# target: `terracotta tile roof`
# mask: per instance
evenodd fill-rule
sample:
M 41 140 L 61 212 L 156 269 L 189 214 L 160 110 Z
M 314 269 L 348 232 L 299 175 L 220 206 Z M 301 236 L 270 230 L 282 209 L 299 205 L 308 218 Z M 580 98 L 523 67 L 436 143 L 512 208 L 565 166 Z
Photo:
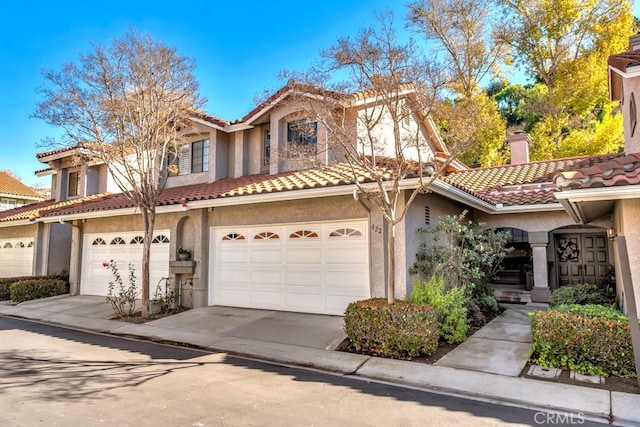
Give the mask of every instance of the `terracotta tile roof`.
M 578 189 L 619 186 L 634 185 L 640 184 L 640 153 L 619 156 L 608 161 L 583 168 L 575 170 L 558 172 L 555 177 L 555 183 L 558 188 L 563 189 Z
M 56 154 L 74 150 L 75 149 L 79 147 L 76 145 L 72 145 L 74 146 L 69 146 L 62 148 L 52 150 L 44 152 L 37 153 L 36 156 L 38 159 L 41 158 Z
M 282 173 L 275 175 L 254 175 L 225 179 L 211 183 L 195 184 L 186 186 L 167 188 L 162 191 L 158 202 L 158 206 L 165 206 L 183 204 L 194 201 L 273 193 L 288 191 L 330 187 L 355 183 L 346 163 L 329 167 Z M 101 195 L 91 200 L 84 200 L 72 205 L 53 207 L 41 213 L 41 216 L 56 216 L 135 207 L 123 193 L 115 194 Z M 358 177 L 359 182 L 369 182 L 373 179 L 369 174 L 361 170 Z
M 638 66 L 640 66 L 640 51 L 630 51 L 626 52 L 609 56 L 608 61 L 608 65 L 614 68 L 623 72 L 626 72 L 628 68 Z
M 607 154 L 540 161 L 524 164 L 510 165 L 468 170 L 450 173 L 442 180 L 491 204 L 501 204 L 508 206 L 555 203 L 556 201 L 554 194 L 558 189 L 554 182 L 554 176 L 560 172 L 578 170 L 607 162 L 624 155 L 620 154 Z
M 42 216 L 47 216 L 48 212 L 56 211 L 73 205 L 98 199 L 111 193 L 104 193 L 102 194 L 94 195 L 79 199 L 57 202 L 53 199 L 31 204 L 8 210 L 0 211 L 0 222 L 19 220 L 34 220 Z
M 30 187 L 20 181 L 9 173 L 5 171 L 0 171 L 0 194 L 6 194 L 13 195 L 19 197 L 21 196 L 31 198 L 36 198 L 41 199 L 38 193 Z
M 215 125 L 223 128 L 228 125 L 230 123 L 226 120 L 212 116 L 206 113 L 201 111 L 194 112 L 194 116 L 199 119 L 203 120 Z

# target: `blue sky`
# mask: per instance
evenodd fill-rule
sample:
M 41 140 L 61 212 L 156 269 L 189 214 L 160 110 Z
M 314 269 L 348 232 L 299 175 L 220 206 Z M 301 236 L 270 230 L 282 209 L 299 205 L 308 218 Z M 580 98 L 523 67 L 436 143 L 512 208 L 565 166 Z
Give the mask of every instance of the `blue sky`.
M 54 137 L 59 133 L 40 120 L 29 118 L 39 98 L 35 90 L 43 81 L 40 73 L 44 69 L 59 69 L 64 62 L 76 61 L 79 54 L 89 51 L 91 42 L 108 43 L 132 27 L 178 49 L 179 53 L 194 58 L 197 64 L 195 74 L 200 84 L 200 91 L 208 100 L 205 110 L 210 114 L 229 120 L 239 118 L 252 109 L 254 97 L 266 89 L 276 89 L 281 85 L 276 76 L 280 70 L 303 70 L 318 57 L 318 52 L 333 45 L 338 37 L 352 34 L 373 20 L 374 11 L 393 10 L 399 23 L 405 14 L 404 1 L 374 0 L 328 0 L 317 2 L 274 0 L 267 2 L 226 2 L 193 0 L 185 3 L 176 2 L 121 0 L 87 2 L 71 0 L 41 0 L 30 2 L 4 1 L 0 7 L 0 168 L 13 171 L 29 186 L 39 182 L 48 185 L 48 180 L 38 179 L 33 172 L 45 167 L 35 159 L 35 153 L 47 149 L 37 145 L 46 137 Z M 634 0 L 636 16 L 640 0 Z

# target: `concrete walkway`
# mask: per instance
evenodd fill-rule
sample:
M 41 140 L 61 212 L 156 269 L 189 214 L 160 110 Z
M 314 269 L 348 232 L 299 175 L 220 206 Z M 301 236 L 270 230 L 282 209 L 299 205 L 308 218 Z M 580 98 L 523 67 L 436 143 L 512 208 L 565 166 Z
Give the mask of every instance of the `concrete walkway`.
M 527 312 L 536 307 L 512 305 L 501 315 L 479 331 L 470 339 L 433 365 L 333 351 L 345 337 L 341 317 L 221 307 L 208 307 L 195 309 L 144 324 L 131 324 L 109 319 L 112 313 L 104 297 L 59 297 L 16 305 L 0 303 L 0 314 L 31 319 L 93 331 L 194 345 L 211 350 L 243 355 L 280 364 L 310 367 L 341 374 L 482 400 L 550 412 L 577 416 L 618 425 L 640 425 L 640 395 L 518 377 L 525 363 L 530 340 Z
M 436 362 L 435 365 L 481 372 L 518 377 L 528 362 L 528 353 L 531 347 L 531 336 L 529 312 L 544 307 L 514 305 L 510 305 L 507 310 L 487 324 L 466 341 Z

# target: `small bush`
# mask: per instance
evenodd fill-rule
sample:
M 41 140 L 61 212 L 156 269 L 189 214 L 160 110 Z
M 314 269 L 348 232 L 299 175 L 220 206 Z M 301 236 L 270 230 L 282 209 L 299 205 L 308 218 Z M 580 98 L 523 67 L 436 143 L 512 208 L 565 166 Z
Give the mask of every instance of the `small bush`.
M 390 306 L 384 298 L 374 298 L 349 304 L 345 312 L 344 323 L 344 331 L 357 351 L 363 351 L 376 355 L 393 358 L 406 359 L 421 355 L 430 355 L 437 349 L 440 332 L 438 326 L 436 314 L 433 308 L 428 305 L 397 301 Z
M 481 296 L 474 297 L 473 300 L 478 307 L 482 312 L 483 314 L 488 315 L 496 315 L 499 311 L 499 306 L 497 301 L 494 296 L 486 295 L 479 295 Z
M 467 293 L 465 289 L 461 287 L 455 287 L 446 292 L 444 281 L 441 277 L 434 276 L 427 282 L 415 280 L 412 293 L 408 299 L 408 301 L 432 306 L 436 311 L 442 336 L 448 343 L 457 343 L 465 341 L 467 337 L 468 326 L 467 321 Z
M 560 310 L 531 313 L 532 343 L 531 360 L 545 367 L 564 367 L 582 373 L 606 376 L 613 375 L 627 377 L 635 376 L 634 358 L 628 321 L 625 316 L 610 308 L 605 307 L 572 305 L 574 306 L 562 306 Z
M 612 293 L 608 293 L 597 286 L 598 285 L 585 283 L 576 285 L 564 286 L 552 292 L 549 301 L 549 307 L 553 307 L 565 304 L 578 304 L 582 305 L 589 304 L 598 304 L 611 306 L 615 304 L 615 295 Z
M 64 281 L 66 286 L 66 292 L 70 291 L 69 290 L 68 278 L 68 274 L 65 270 L 62 273 L 45 276 L 26 276 L 10 277 L 0 278 L 0 301 L 8 300 L 12 299 L 11 296 L 10 287 L 13 283 L 26 280 L 45 279 L 56 279 Z
M 599 317 L 616 320 L 628 321 L 627 316 L 613 307 L 592 304 L 582 305 L 573 304 L 571 305 L 564 304 L 553 308 L 554 311 L 559 311 L 583 315 L 591 317 Z
M 64 294 L 68 292 L 67 285 L 63 280 L 42 278 L 35 278 L 14 282 L 10 287 L 11 300 L 17 303 L 20 303 L 25 301 L 49 297 Z

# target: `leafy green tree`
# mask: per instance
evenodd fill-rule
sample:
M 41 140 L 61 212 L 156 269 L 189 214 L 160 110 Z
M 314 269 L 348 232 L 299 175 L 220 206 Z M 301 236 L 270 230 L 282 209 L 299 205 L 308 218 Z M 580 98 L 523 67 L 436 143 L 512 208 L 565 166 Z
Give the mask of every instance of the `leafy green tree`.
M 504 164 L 505 160 L 505 153 L 502 149 L 505 136 L 505 126 L 506 122 L 501 116 L 496 102 L 484 93 L 480 93 L 469 97 L 462 97 L 454 101 L 441 101 L 434 109 L 433 114 L 440 128 L 441 135 L 447 143 L 455 143 L 469 148 L 460 155 L 459 159 L 467 164 L 479 164 L 483 166 L 490 166 Z
M 485 223 L 471 221 L 463 222 L 468 211 L 463 211 L 460 215 L 442 216 L 435 227 L 421 230 L 430 236 L 431 240 L 423 243 L 416 257 L 416 261 L 411 272 L 418 275 L 423 279 L 428 280 L 435 276 L 443 277 L 447 289 L 459 286 L 470 286 L 477 282 L 490 279 L 498 274 L 502 267 L 501 263 L 511 249 L 506 248 L 508 233 L 503 231 L 489 230 L 484 229 Z

